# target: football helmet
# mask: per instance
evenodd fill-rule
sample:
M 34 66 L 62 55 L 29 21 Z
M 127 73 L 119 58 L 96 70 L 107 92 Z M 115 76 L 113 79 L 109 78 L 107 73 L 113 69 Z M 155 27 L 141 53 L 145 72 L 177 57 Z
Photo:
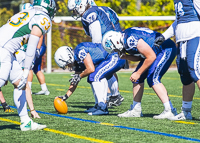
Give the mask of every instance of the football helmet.
M 25 3 L 25 5 L 24 3 L 21 9 L 21 10 L 32 9 L 33 7 L 34 6 L 30 3 Z
M 56 5 L 54 0 L 34 0 L 33 5 L 34 9 L 35 9 L 43 11 L 49 15 L 51 19 L 53 19 L 56 13 Z
M 88 3 L 89 5 L 88 0 L 68 0 L 68 6 L 67 6 L 69 11 L 73 11 L 72 17 L 76 19 L 78 19 L 80 16 L 81 18 L 81 16 L 86 10 Z
M 111 53 L 115 51 L 120 52 L 122 52 L 123 48 L 123 40 L 122 42 L 123 36 L 121 32 L 112 31 L 108 31 L 108 32 L 104 34 L 102 41 L 102 45 L 105 50 L 109 53 Z
M 55 53 L 54 58 L 57 65 L 64 70 L 65 68 L 66 70 L 66 66 L 69 66 L 67 65 L 72 64 L 73 66 L 74 60 L 74 52 L 73 52 L 71 47 L 67 46 L 63 46 L 59 48 L 58 48 L 56 52 Z

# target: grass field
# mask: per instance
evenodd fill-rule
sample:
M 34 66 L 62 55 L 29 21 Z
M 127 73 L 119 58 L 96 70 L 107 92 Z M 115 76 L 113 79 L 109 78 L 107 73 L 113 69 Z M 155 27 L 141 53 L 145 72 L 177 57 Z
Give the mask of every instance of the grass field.
M 193 116 L 193 120 L 181 121 L 157 120 L 153 119 L 153 116 L 162 112 L 164 108 L 161 102 L 152 89 L 150 89 L 146 83 L 145 86 L 144 95 L 142 101 L 142 110 L 144 117 L 138 118 L 121 118 L 117 117 L 117 114 L 127 111 L 132 103 L 132 83 L 128 80 L 132 72 L 118 72 L 119 82 L 119 86 L 121 94 L 125 99 L 121 106 L 109 109 L 109 115 L 103 116 L 90 116 L 83 112 L 86 108 L 94 106 L 94 99 L 90 85 L 86 82 L 86 78 L 82 79 L 73 95 L 66 101 L 68 106 L 68 114 L 57 114 L 54 108 L 53 103 L 55 96 L 64 95 L 67 90 L 69 85 L 70 73 L 57 73 L 45 74 L 47 85 L 51 94 L 47 96 L 45 95 L 33 95 L 33 100 L 35 108 L 41 117 L 41 119 L 32 119 L 35 121 L 42 124 L 46 124 L 48 126 L 44 130 L 38 131 L 33 131 L 21 132 L 19 126 L 19 118 L 13 100 L 13 88 L 11 84 L 9 84 L 5 87 L 1 88 L 7 101 L 15 112 L 13 113 L 4 113 L 3 108 L 0 106 L 0 142 L 35 143 L 78 143 L 99 142 L 112 143 L 110 142 L 120 143 L 145 142 L 152 143 L 177 143 L 196 142 L 200 142 L 200 107 L 200 100 L 199 91 L 196 87 L 195 97 L 194 95 L 192 114 Z M 168 71 L 163 78 L 162 81 L 166 87 L 171 100 L 174 107 L 177 108 L 177 112 L 180 114 L 182 102 L 182 86 L 177 71 Z M 37 92 L 41 90 L 36 78 L 35 76 L 32 87 L 32 92 Z

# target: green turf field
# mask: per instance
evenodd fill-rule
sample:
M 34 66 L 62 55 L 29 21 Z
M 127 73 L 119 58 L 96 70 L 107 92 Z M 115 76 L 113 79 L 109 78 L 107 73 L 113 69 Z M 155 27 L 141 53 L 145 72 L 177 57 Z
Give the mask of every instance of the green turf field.
M 135 142 L 152 143 L 175 143 L 196 142 L 200 142 L 200 107 L 200 100 L 199 91 L 196 87 L 195 97 L 194 95 L 192 114 L 193 116 L 193 120 L 181 121 L 157 120 L 153 119 L 153 116 L 162 112 L 164 108 L 161 102 L 152 89 L 151 90 L 146 83 L 142 103 L 142 110 L 144 117 L 138 118 L 121 118 L 117 117 L 117 114 L 127 111 L 132 103 L 132 84 L 129 79 L 131 72 L 118 72 L 119 82 L 119 86 L 121 94 L 125 99 L 121 106 L 109 109 L 109 115 L 103 116 L 90 116 L 83 112 L 86 108 L 94 106 L 94 99 L 90 85 L 86 82 L 86 78 L 82 79 L 73 95 L 66 101 L 68 106 L 68 114 L 57 114 L 53 105 L 53 101 L 56 96 L 64 95 L 67 90 L 69 85 L 70 73 L 59 73 L 45 74 L 47 86 L 51 94 L 47 96 L 45 95 L 33 95 L 33 100 L 35 108 L 39 113 L 42 119 L 32 119 L 35 121 L 42 124 L 46 124 L 48 126 L 44 130 L 38 131 L 33 131 L 21 132 L 19 126 L 19 118 L 13 100 L 13 88 L 11 84 L 9 84 L 5 87 L 1 88 L 8 104 L 10 104 L 15 113 L 4 113 L 3 109 L 0 105 L 0 142 L 35 143 L 77 143 L 100 142 L 130 143 Z M 171 100 L 174 107 L 177 108 L 177 112 L 180 114 L 182 102 L 182 86 L 177 71 L 168 71 L 163 78 L 162 81 L 166 87 Z M 35 76 L 32 87 L 32 92 L 37 92 L 41 90 L 36 78 Z

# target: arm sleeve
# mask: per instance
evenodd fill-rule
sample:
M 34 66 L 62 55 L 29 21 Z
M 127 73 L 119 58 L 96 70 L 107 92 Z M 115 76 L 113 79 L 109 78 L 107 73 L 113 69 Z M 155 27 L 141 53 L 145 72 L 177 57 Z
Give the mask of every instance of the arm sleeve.
M 193 0 L 195 10 L 196 10 L 199 16 L 200 16 L 200 1 L 198 0 Z
M 89 25 L 89 29 L 93 44 L 94 43 L 101 43 L 102 39 L 101 26 L 98 20 L 96 20 L 96 21 Z
M 31 66 L 35 56 L 36 48 L 38 44 L 40 37 L 34 35 L 30 35 L 27 47 L 27 48 L 24 64 L 24 69 L 30 69 Z
M 174 33 L 177 23 L 176 19 L 171 26 L 162 34 L 165 38 L 166 39 L 170 38 L 174 36 Z

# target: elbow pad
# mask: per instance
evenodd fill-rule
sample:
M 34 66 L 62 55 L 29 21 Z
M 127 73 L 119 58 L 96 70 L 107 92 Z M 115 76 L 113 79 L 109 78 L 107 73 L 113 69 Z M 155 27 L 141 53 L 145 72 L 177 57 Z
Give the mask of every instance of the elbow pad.
M 36 50 L 40 37 L 34 35 L 30 35 L 29 40 L 27 46 L 26 55 L 24 63 L 24 69 L 30 69 L 31 66 L 35 56 Z

